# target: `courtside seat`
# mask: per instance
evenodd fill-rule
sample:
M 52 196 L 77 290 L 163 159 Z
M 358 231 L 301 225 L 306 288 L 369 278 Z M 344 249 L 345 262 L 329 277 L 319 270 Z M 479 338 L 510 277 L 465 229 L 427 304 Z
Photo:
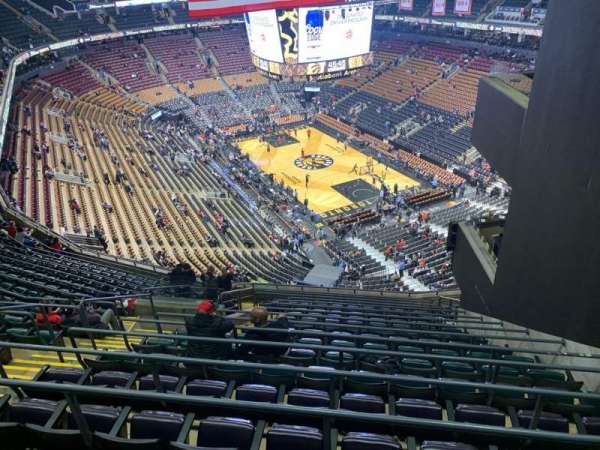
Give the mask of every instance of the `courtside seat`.
M 455 409 L 455 420 L 459 422 L 468 422 L 501 427 L 505 426 L 505 417 L 504 413 L 494 407 L 483 405 L 458 404 Z
M 347 393 L 340 397 L 340 408 L 358 412 L 371 413 L 385 413 L 385 404 L 382 398 L 378 396 L 359 393 Z
M 321 390 L 302 388 L 295 388 L 288 393 L 287 402 L 288 404 L 297 406 L 316 407 L 330 407 L 330 397 L 328 392 Z
M 216 447 L 236 448 L 240 450 L 246 450 L 250 448 L 255 430 L 253 423 L 249 420 L 240 418 L 222 417 L 210 416 L 201 421 L 198 431 L 198 446 L 211 448 Z
M 561 432 L 568 433 L 569 429 L 569 423 L 567 419 L 560 414 L 547 412 L 542 412 L 538 420 L 537 428 L 541 430 Z M 529 428 L 533 415 L 533 410 L 520 410 L 517 414 L 519 425 L 524 428 Z
M 434 401 L 430 400 L 410 398 L 398 398 L 395 403 L 396 414 L 411 417 L 438 420 L 442 420 L 442 407 Z
M 258 384 L 245 384 L 236 389 L 236 400 L 264 402 L 274 403 L 277 398 L 277 389 L 273 386 Z
M 422 450 L 477 450 L 477 448 L 471 445 L 462 443 L 455 442 L 435 441 L 423 441 L 420 448 Z
M 312 427 L 291 425 L 279 424 L 274 424 L 267 434 L 267 450 L 322 450 L 323 434 L 316 428 Z
M 207 396 L 220 397 L 224 395 L 227 389 L 227 382 L 218 380 L 195 379 L 186 384 L 186 394 L 192 396 Z
M 343 437 L 342 444 L 342 450 L 400 450 L 401 447 L 394 437 L 385 435 L 359 432 L 350 432 Z

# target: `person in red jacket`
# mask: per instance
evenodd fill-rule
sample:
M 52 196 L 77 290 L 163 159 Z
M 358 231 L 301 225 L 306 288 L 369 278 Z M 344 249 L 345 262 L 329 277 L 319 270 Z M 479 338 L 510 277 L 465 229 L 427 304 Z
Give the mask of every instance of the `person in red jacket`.
M 50 246 L 56 253 L 60 253 L 62 249 L 62 247 L 60 242 L 58 238 L 54 238 Z
M 7 228 L 7 232 L 10 237 L 14 239 L 16 237 L 17 229 L 16 225 L 14 221 L 10 221 Z
M 58 326 L 62 324 L 64 320 L 61 314 L 56 310 L 51 310 L 45 315 L 41 312 L 36 313 L 35 317 L 36 321 L 39 325 L 43 325 L 46 323 L 56 326 Z

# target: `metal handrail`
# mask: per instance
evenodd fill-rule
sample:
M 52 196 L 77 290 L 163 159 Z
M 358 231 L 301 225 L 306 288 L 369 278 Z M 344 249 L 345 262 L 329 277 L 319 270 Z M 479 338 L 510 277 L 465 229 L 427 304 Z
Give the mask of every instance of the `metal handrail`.
M 187 410 L 191 407 L 206 408 L 220 408 L 237 413 L 241 410 L 248 413 L 258 413 L 275 417 L 298 417 L 347 421 L 364 424 L 376 424 L 399 427 L 404 426 L 422 430 L 466 433 L 494 437 L 548 441 L 559 443 L 577 445 L 585 445 L 589 448 L 600 448 L 600 436 L 553 432 L 514 427 L 510 428 L 473 424 L 469 423 L 395 416 L 380 414 L 360 413 L 337 409 L 316 408 L 259 402 L 254 402 L 198 396 L 189 396 L 177 393 L 166 393 L 108 388 L 94 386 L 27 381 L 12 379 L 0 379 L 0 385 L 15 389 L 42 389 L 50 393 L 61 393 L 68 399 L 81 395 L 116 398 L 125 400 L 151 402 L 157 405 L 173 404 L 184 405 Z
M 325 368 L 261 363 L 227 360 L 220 360 L 179 356 L 167 354 L 108 351 L 87 348 L 63 347 L 59 346 L 13 343 L 0 340 L 0 348 L 12 348 L 26 350 L 48 352 L 59 352 L 76 355 L 82 367 L 87 367 L 81 355 L 102 356 L 110 355 L 113 360 L 130 360 L 143 365 L 138 361 L 164 363 L 166 367 L 176 363 L 186 364 L 191 367 L 212 366 L 253 370 L 275 370 L 279 373 L 288 373 L 296 375 L 317 375 L 342 379 L 347 378 L 358 379 L 372 382 L 375 377 L 382 381 L 400 384 L 404 382 L 444 387 L 463 388 L 488 392 L 528 394 L 530 396 L 541 396 L 561 399 L 572 398 L 600 401 L 600 394 L 582 391 L 572 391 L 560 389 L 536 387 L 537 388 L 491 383 L 477 382 L 440 378 L 429 378 L 420 376 L 396 374 L 381 374 L 363 371 L 353 371 Z M 160 370 L 160 364 L 156 364 L 152 367 Z M 244 341 L 249 343 L 253 341 Z
M 78 327 L 71 327 L 68 331 L 69 336 L 80 333 L 116 336 L 149 338 L 163 338 L 167 337 L 172 340 L 181 341 L 188 341 L 217 344 L 234 344 L 272 348 L 302 348 L 325 352 L 330 351 L 362 355 L 385 356 L 391 356 L 424 359 L 435 361 L 447 361 L 524 368 L 551 369 L 578 372 L 600 373 L 600 367 L 580 366 L 559 364 L 531 363 L 519 361 L 488 358 L 482 358 L 459 356 L 452 356 L 385 350 L 374 350 L 361 348 L 340 346 L 309 344 L 294 342 L 251 340 L 247 339 L 204 337 L 167 333 L 157 333 L 130 331 L 106 330 L 100 330 Z M 342 340 L 345 336 L 339 336 Z
M 361 325 L 339 324 L 330 324 L 323 322 L 300 321 L 290 320 L 289 322 L 293 325 L 312 327 L 326 326 L 330 328 L 343 326 L 344 331 L 354 330 L 377 333 L 385 332 L 390 334 L 397 333 L 406 333 L 415 335 L 419 335 L 426 338 L 435 338 L 436 336 L 461 338 L 468 337 L 480 339 L 513 341 L 537 343 L 546 343 L 550 344 L 563 345 L 565 341 L 558 339 L 526 338 L 526 337 L 501 336 L 481 334 L 471 335 L 463 333 L 440 331 L 423 330 L 410 328 L 391 328 Z M 149 319 L 136 319 L 136 322 L 143 323 L 158 323 L 162 325 L 183 325 L 182 321 L 176 321 Z M 192 315 L 187 316 L 192 318 Z

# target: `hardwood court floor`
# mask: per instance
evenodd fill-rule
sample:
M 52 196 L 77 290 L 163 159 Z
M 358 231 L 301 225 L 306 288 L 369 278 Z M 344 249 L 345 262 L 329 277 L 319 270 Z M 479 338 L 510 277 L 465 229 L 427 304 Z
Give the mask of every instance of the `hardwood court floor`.
M 382 182 L 369 175 L 359 175 L 353 171 L 353 167 L 366 168 L 369 157 L 349 145 L 345 150 L 343 143 L 315 128 L 299 128 L 295 130 L 287 130 L 298 142 L 278 147 L 271 145 L 269 152 L 267 142 L 261 142 L 256 138 L 241 140 L 238 144 L 242 152 L 249 155 L 250 159 L 265 172 L 271 174 L 279 181 L 296 191 L 298 198 L 302 203 L 308 197 L 308 207 L 319 214 L 352 206 L 358 206 L 365 201 L 365 196 L 372 198 L 372 194 L 363 189 L 346 189 L 346 193 L 355 193 L 354 198 L 349 198 L 338 191 L 334 186 L 343 191 L 353 181 L 360 179 L 368 184 L 373 191 L 379 191 Z M 386 184 L 391 190 L 396 182 L 400 190 L 420 184 L 415 180 L 375 161 L 373 161 L 373 172 L 379 177 L 384 178 Z M 305 180 L 307 173 L 310 177 L 307 188 Z M 300 157 L 304 148 L 305 158 Z M 310 129 L 310 138 L 307 136 Z M 353 183 L 358 187 L 359 183 Z

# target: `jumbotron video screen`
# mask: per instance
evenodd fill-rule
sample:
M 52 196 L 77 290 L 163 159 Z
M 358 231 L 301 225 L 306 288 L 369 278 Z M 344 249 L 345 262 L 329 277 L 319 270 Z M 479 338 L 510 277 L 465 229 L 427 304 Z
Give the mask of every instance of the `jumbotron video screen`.
M 326 79 L 347 76 L 357 69 L 373 62 L 370 47 L 373 18 L 373 2 L 358 3 L 338 5 L 265 10 L 245 13 L 244 15 L 253 63 L 264 74 L 274 78 L 289 78 Z

